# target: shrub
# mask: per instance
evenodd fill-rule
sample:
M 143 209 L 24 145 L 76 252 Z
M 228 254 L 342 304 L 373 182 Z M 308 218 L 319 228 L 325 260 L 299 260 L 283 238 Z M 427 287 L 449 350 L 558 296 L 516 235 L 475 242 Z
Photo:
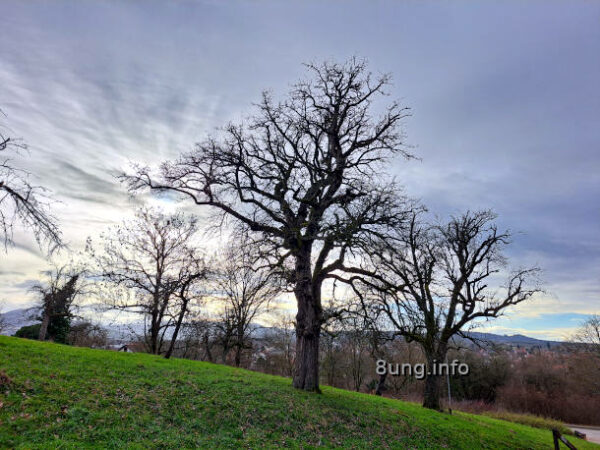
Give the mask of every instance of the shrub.
M 552 430 L 553 429 L 557 429 L 562 434 L 574 435 L 573 431 L 560 421 L 529 414 L 521 414 L 504 411 L 489 411 L 482 414 L 493 418 L 512 422 L 530 426 L 536 428 Z
M 107 331 L 99 325 L 96 325 L 89 322 L 80 322 L 70 326 L 70 328 L 67 343 L 71 345 L 83 347 L 102 348 L 106 347 L 108 340 Z
M 40 323 L 32 325 L 21 327 L 15 334 L 15 337 L 37 340 L 39 336 L 39 333 L 41 325 Z

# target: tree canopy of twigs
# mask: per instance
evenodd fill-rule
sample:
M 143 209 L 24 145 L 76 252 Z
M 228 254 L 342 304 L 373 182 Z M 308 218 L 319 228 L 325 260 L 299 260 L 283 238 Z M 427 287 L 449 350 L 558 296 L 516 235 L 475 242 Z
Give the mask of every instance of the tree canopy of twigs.
M 194 240 L 198 227 L 196 217 L 187 217 L 180 213 L 167 214 L 157 210 L 145 208 L 137 211 L 135 219 L 123 222 L 101 236 L 101 247 L 99 251 L 94 250 L 92 241 L 88 242 L 88 251 L 94 264 L 93 268 L 96 279 L 105 283 L 107 288 L 116 287 L 119 291 L 114 295 L 106 295 L 105 300 L 109 308 L 141 314 L 145 320 L 145 342 L 150 352 L 170 356 L 183 320 L 193 303 L 201 299 L 202 293 L 198 283 L 206 278 L 206 269 L 203 258 Z M 167 348 L 167 340 L 171 340 Z

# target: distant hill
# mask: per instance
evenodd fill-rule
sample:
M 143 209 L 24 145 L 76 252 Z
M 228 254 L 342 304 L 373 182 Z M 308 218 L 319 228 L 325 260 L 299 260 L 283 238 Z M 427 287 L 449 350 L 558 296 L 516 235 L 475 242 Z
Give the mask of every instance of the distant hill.
M 513 347 L 521 347 L 525 348 L 538 347 L 542 347 L 551 348 L 563 345 L 563 342 L 556 341 L 542 340 L 518 334 L 514 335 L 500 335 L 491 333 L 475 332 L 469 332 L 467 334 L 477 340 L 493 344 L 507 345 Z
M 533 348 L 531 347 L 549 348 L 553 348 L 564 344 L 558 341 L 543 340 L 521 335 L 500 335 L 491 333 L 475 332 L 466 333 L 473 337 L 476 341 L 480 341 L 481 345 L 503 345 L 512 347 Z M 3 314 L 4 319 L 7 325 L 5 329 L 0 334 L 7 335 L 12 335 L 21 327 L 35 323 L 35 321 L 30 319 L 32 313 L 31 309 L 22 308 L 9 311 Z M 109 338 L 117 342 L 124 342 L 132 339 L 134 335 L 143 335 L 144 327 L 142 322 L 133 322 L 126 324 L 112 324 L 109 326 L 105 325 L 107 329 Z M 255 327 L 254 338 L 259 339 L 265 338 L 276 332 L 278 328 L 272 327 L 267 327 L 256 324 Z
M 0 334 L 5 335 L 14 335 L 21 327 L 31 325 L 37 322 L 30 317 L 35 314 L 34 309 L 30 308 L 22 308 L 9 311 L 1 314 L 3 320 L 4 326 Z
M 557 341 L 543 340 L 522 335 L 502 335 L 490 333 L 478 332 L 467 332 L 466 335 L 471 337 L 478 344 L 484 347 L 496 345 L 502 345 L 510 347 L 515 347 L 530 348 L 534 347 L 547 348 L 554 348 L 563 345 L 563 342 Z M 266 338 L 270 336 L 279 329 L 272 327 L 257 326 L 254 337 L 260 339 Z M 471 345 L 469 339 L 464 339 L 463 342 L 466 345 Z
M 180 359 L 167 360 L 153 355 L 88 349 L 0 336 L 0 379 L 3 405 L 0 409 L 0 448 L 328 448 L 513 448 L 544 449 L 552 447 L 552 432 L 487 417 L 457 412 L 451 415 L 425 409 L 416 404 L 324 386 L 321 395 L 295 390 L 288 379 L 216 364 Z M 578 449 L 599 448 L 569 435 L 569 439 Z
M 4 323 L 4 327 L 0 333 L 2 335 L 13 336 L 21 327 L 34 324 L 38 321 L 32 318 L 35 314 L 35 308 L 22 308 L 13 310 L 0 314 Z M 109 338 L 118 341 L 125 341 L 130 340 L 133 335 L 138 334 L 143 334 L 143 323 L 135 322 L 131 324 L 111 324 L 110 326 L 104 324 L 108 332 Z

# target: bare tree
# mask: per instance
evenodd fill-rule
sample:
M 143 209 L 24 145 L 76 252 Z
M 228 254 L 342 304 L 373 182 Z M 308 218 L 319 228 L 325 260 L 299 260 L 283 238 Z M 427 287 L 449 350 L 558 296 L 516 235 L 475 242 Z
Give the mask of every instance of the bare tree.
M 183 347 L 181 356 L 184 358 L 197 359 L 211 362 L 215 362 L 213 351 L 218 342 L 218 333 L 217 322 L 204 317 L 200 316 L 196 310 L 189 314 L 192 316 L 191 321 L 189 315 L 187 320 L 182 325 Z
M 409 111 L 395 103 L 384 109 L 380 118 L 374 118 L 374 99 L 383 96 L 390 77 L 385 75 L 375 79 L 368 73 L 364 63 L 354 59 L 342 65 L 327 63 L 307 66 L 313 77 L 294 86 L 287 100 L 276 104 L 268 93 L 264 93 L 256 115 L 245 124 L 227 126 L 220 138 L 210 138 L 196 146 L 195 150 L 161 166 L 160 173 L 155 174 L 148 168 L 136 167 L 135 173 L 123 175 L 131 191 L 150 190 L 176 192 L 188 197 L 197 205 L 210 206 L 250 230 L 268 265 L 290 283 L 297 300 L 296 333 L 297 342 L 293 386 L 314 392 L 319 390 L 318 357 L 321 326 L 326 319 L 321 302 L 321 289 L 325 279 L 336 278 L 347 281 L 340 273 L 366 274 L 356 262 L 356 253 L 370 248 L 370 239 L 404 220 L 395 184 L 386 180 L 386 165 L 390 156 L 406 155 L 399 126 Z
M 234 347 L 234 343 L 235 325 L 234 318 L 230 309 L 225 308 L 221 313 L 215 323 L 215 328 L 214 339 L 220 347 L 221 353 L 221 361 L 223 364 L 227 364 L 227 359 L 230 352 Z
M 39 245 L 46 243 L 50 251 L 63 246 L 63 240 L 55 218 L 49 213 L 49 206 L 50 200 L 46 189 L 42 187 L 31 184 L 28 172 L 14 165 L 12 159 L 22 151 L 26 151 L 26 145 L 20 141 L 4 135 L 2 126 L 0 129 L 0 237 L 6 247 L 13 243 L 13 230 L 16 223 L 21 224 L 32 231 Z M 0 115 L 4 115 L 1 110 Z
M 588 344 L 590 348 L 600 355 L 600 315 L 592 315 L 582 323 L 580 327 L 573 335 L 571 339 L 573 342 Z
M 85 268 L 78 268 L 71 264 L 61 265 L 44 272 L 46 280 L 34 285 L 31 290 L 38 293 L 40 297 L 41 322 L 38 339 L 45 340 L 49 331 L 52 339 L 58 342 L 67 343 L 67 339 L 70 328 L 70 323 L 75 314 L 76 299 L 84 293 L 87 286 L 84 278 L 85 274 Z
M 393 325 L 389 321 L 386 314 L 379 309 L 370 311 L 370 314 L 362 314 L 362 308 L 358 305 L 351 312 L 356 315 L 362 316 L 364 330 L 367 335 L 369 352 L 371 357 L 374 361 L 381 360 L 389 360 L 389 346 L 400 335 L 394 329 Z M 386 388 L 387 372 L 380 374 L 374 389 L 375 395 L 381 396 L 383 392 Z
M 203 260 L 193 242 L 197 229 L 197 219 L 187 218 L 182 214 L 168 214 L 152 209 L 142 209 L 137 212 L 134 220 L 127 221 L 101 236 L 102 248 L 100 252 L 95 252 L 90 240 L 88 244 L 88 251 L 95 264 L 95 276 L 109 287 L 115 287 L 120 290 L 117 295 L 108 295 L 105 300 L 109 308 L 137 313 L 144 317 L 145 329 L 145 342 L 149 351 L 154 354 L 160 354 L 166 352 L 166 356 L 170 356 L 182 322 L 189 309 L 190 302 L 199 297 L 197 284 L 206 276 Z M 165 337 L 169 337 L 168 331 L 172 331 L 170 346 L 165 350 Z
M 274 332 L 269 335 L 267 341 L 270 346 L 274 349 L 274 354 L 268 358 L 273 361 L 278 370 L 278 374 L 285 376 L 292 376 L 294 367 L 295 347 L 295 325 L 292 317 L 280 311 L 279 313 L 276 313 L 276 318 L 273 323 L 273 328 Z
M 366 305 L 377 314 L 385 314 L 397 333 L 404 336 L 409 342 L 414 341 L 420 344 L 426 356 L 428 367 L 443 362 L 453 336 L 469 337 L 463 333 L 468 326 L 483 320 L 499 317 L 506 309 L 528 299 L 540 289 L 529 286 L 528 282 L 539 270 L 535 268 L 516 271 L 510 275 L 506 285 L 491 289 L 500 270 L 507 264 L 500 250 L 509 243 L 510 233 L 499 232 L 493 221 L 496 216 L 488 211 L 466 213 L 458 217 L 453 217 L 444 225 L 428 225 L 420 220 L 421 214 L 414 213 L 409 227 L 399 232 L 396 240 L 381 243 L 375 262 L 388 279 L 390 290 L 379 290 Z M 424 407 L 439 409 L 440 387 L 440 375 L 427 374 L 425 384 Z
M 341 338 L 341 325 L 339 317 L 334 317 L 321 326 L 321 343 L 320 347 L 321 357 L 320 364 L 324 379 L 326 384 L 330 386 L 334 386 L 340 371 L 342 365 L 347 359 L 342 351 Z
M 76 323 L 71 326 L 68 337 L 68 343 L 73 346 L 97 348 L 106 348 L 108 341 L 108 331 L 100 325 L 87 321 L 82 322 Z
M 348 366 L 352 379 L 352 388 L 357 392 L 359 392 L 363 384 L 365 377 L 365 366 L 368 364 L 366 359 L 369 354 L 369 347 L 370 341 L 368 321 L 358 315 L 350 315 L 342 320 L 342 327 L 345 346 L 349 355 Z
M 197 250 L 191 246 L 187 246 L 181 250 L 182 252 L 181 266 L 177 277 L 172 283 L 171 289 L 174 289 L 175 307 L 167 309 L 172 315 L 175 324 L 168 349 L 165 354 L 165 358 L 170 358 L 174 350 L 177 339 L 185 318 L 191 311 L 191 306 L 200 307 L 201 303 L 205 296 L 205 292 L 202 288 L 199 282 L 206 280 L 208 271 L 201 258 L 197 257 Z M 187 266 L 186 263 L 192 263 Z
M 235 348 L 235 367 L 240 367 L 242 350 L 251 348 L 251 338 L 255 318 L 266 311 L 271 303 L 282 289 L 280 284 L 270 271 L 263 267 L 258 267 L 254 260 L 250 243 L 245 235 L 235 237 L 224 250 L 221 257 L 220 266 L 216 272 L 215 280 L 218 291 L 224 304 L 221 321 L 227 337 L 224 349 Z

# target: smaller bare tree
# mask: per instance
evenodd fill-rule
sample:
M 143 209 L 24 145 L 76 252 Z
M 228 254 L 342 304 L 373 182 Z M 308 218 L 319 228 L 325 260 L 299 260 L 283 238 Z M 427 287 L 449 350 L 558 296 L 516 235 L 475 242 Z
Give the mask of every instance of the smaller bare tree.
M 362 316 L 363 324 L 368 340 L 368 347 L 370 355 L 373 361 L 382 360 L 389 360 L 389 347 L 396 339 L 399 336 L 392 325 L 387 319 L 387 315 L 383 314 L 381 310 L 371 311 L 371 314 L 364 315 L 361 307 L 359 305 L 352 311 L 356 315 Z M 374 394 L 380 397 L 386 388 L 387 372 L 379 375 L 374 388 Z
M 272 360 L 274 358 L 279 370 L 277 373 L 284 376 L 291 377 L 293 373 L 295 353 L 295 325 L 293 317 L 281 312 L 275 314 L 275 319 L 272 325 L 275 331 L 269 336 L 268 341 L 269 345 L 274 349 L 274 355 L 270 355 Z
M 583 322 L 578 330 L 574 334 L 571 339 L 574 342 L 586 344 L 596 353 L 600 354 L 600 315 L 592 315 Z
M 177 276 L 173 282 L 174 298 L 174 307 L 168 309 L 175 324 L 168 349 L 165 354 L 165 358 L 170 358 L 174 350 L 180 331 L 185 319 L 191 311 L 192 306 L 199 308 L 204 298 L 205 292 L 199 282 L 206 280 L 208 271 L 202 260 L 196 255 L 197 250 L 192 247 L 186 246 L 182 251 L 182 258 L 180 268 Z M 188 265 L 182 264 L 186 262 L 192 263 Z
M 223 336 L 224 355 L 231 348 L 235 349 L 235 366 L 240 367 L 242 351 L 251 348 L 250 339 L 253 332 L 253 322 L 260 314 L 265 312 L 271 303 L 282 289 L 276 279 L 267 269 L 257 266 L 248 239 L 243 235 L 231 241 L 222 253 L 219 267 L 216 272 L 215 277 L 216 287 L 224 304 L 221 316 L 221 324 Z
M 182 344 L 181 357 L 206 361 L 215 362 L 214 350 L 218 342 L 218 331 L 217 322 L 209 319 L 200 315 L 198 311 L 192 311 L 182 325 L 181 335 L 182 337 Z
M 103 348 L 107 348 L 108 338 L 108 331 L 99 324 L 95 324 L 89 321 L 82 321 L 71 326 L 68 338 L 68 343 L 71 345 L 80 347 Z
M 87 249 L 95 266 L 94 271 L 96 276 L 108 289 L 113 288 L 120 289 L 119 295 L 107 295 L 105 300 L 108 308 L 136 313 L 144 316 L 145 326 L 144 339 L 149 351 L 154 354 L 164 354 L 168 357 L 172 354 L 174 345 L 184 319 L 189 311 L 190 303 L 200 297 L 198 283 L 204 279 L 206 271 L 203 260 L 194 244 L 194 238 L 198 228 L 195 217 L 187 218 L 181 214 L 166 214 L 158 210 L 142 209 L 137 212 L 134 220 L 125 222 L 121 225 L 102 235 L 102 252 L 95 252 L 90 239 Z M 165 349 L 166 340 L 169 336 L 171 330 L 169 346 Z
M 341 325 L 340 316 L 336 316 L 323 325 L 321 329 L 320 344 L 320 372 L 325 380 L 325 384 L 331 386 L 335 386 L 336 381 L 343 370 L 342 366 L 347 360 L 342 350 L 341 337 Z
M 388 280 L 385 288 L 374 290 L 377 294 L 365 305 L 376 314 L 385 314 L 396 332 L 410 341 L 417 342 L 425 352 L 428 367 L 444 362 L 449 347 L 454 336 L 470 337 L 465 333 L 468 326 L 498 317 L 504 313 L 506 309 L 525 301 L 541 290 L 536 286 L 530 286 L 529 282 L 540 269 L 534 268 L 521 270 L 511 273 L 505 286 L 497 285 L 495 290 L 490 288 L 506 262 L 501 250 L 510 243 L 510 233 L 499 231 L 493 222 L 496 216 L 490 211 L 466 212 L 442 225 L 430 225 L 421 220 L 421 213 L 415 211 L 408 227 L 399 231 L 395 241 L 382 241 L 374 262 Z M 430 371 L 425 381 L 424 407 L 439 409 L 441 373 Z
M 369 355 L 369 347 L 370 341 L 368 321 L 362 317 L 357 315 L 350 315 L 342 320 L 342 327 L 344 339 L 343 340 L 349 357 L 348 364 L 349 371 L 352 378 L 352 387 L 355 391 L 359 392 L 365 380 L 366 375 L 365 370 L 367 363 L 367 358 Z

